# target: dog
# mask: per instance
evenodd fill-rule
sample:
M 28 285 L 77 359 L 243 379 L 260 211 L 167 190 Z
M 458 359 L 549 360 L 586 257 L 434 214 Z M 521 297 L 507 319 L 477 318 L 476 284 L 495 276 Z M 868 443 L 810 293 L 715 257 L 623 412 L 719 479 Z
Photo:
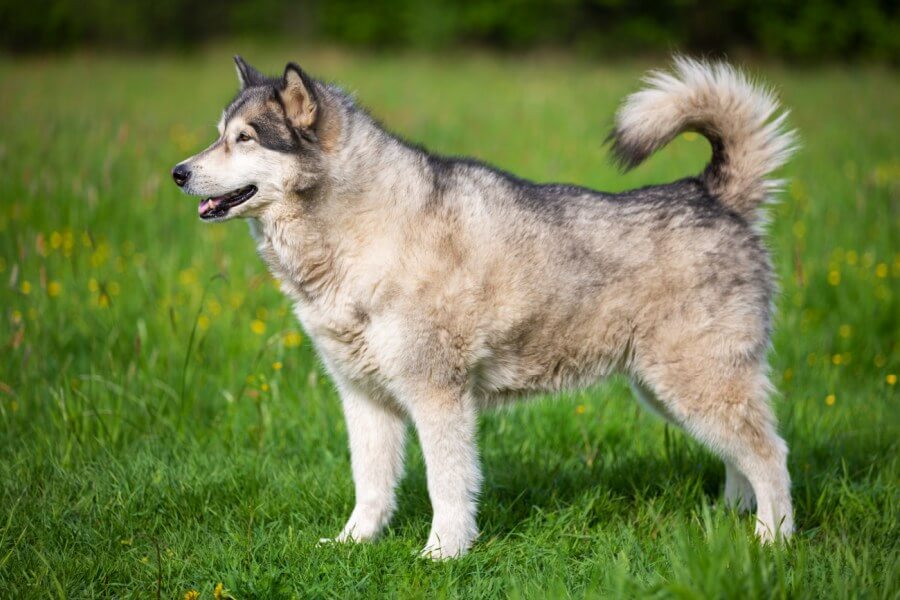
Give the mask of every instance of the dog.
M 788 537 L 794 531 L 786 444 L 776 431 L 767 361 L 776 285 L 769 254 L 761 237 L 762 206 L 776 195 L 781 182 L 769 177 L 794 152 L 795 140 L 773 95 L 727 64 L 676 57 L 670 70 L 649 73 L 644 87 L 621 104 L 610 138 L 612 153 L 624 169 L 632 168 L 687 129 L 707 137 L 713 157 L 701 175 L 612 195 L 575 185 L 534 183 L 472 159 L 439 157 L 388 132 L 340 88 L 313 78 L 292 62 L 280 77 L 266 77 L 238 56 L 234 58 L 241 89 L 222 115 L 215 143 L 173 168 L 173 180 L 187 194 L 201 197 L 198 209 L 202 221 L 248 220 L 259 254 L 294 305 L 295 312 L 339 391 L 347 424 L 356 504 L 336 542 L 372 540 L 386 527 L 396 507 L 395 491 L 403 471 L 407 419 L 416 427 L 425 460 L 433 520 L 423 555 L 435 559 L 462 556 L 477 538 L 476 509 L 482 480 L 476 443 L 477 412 L 519 397 L 582 388 L 614 373 L 625 373 L 642 403 L 701 442 L 726 463 L 725 501 L 742 510 L 756 509 L 756 533 L 764 542 Z

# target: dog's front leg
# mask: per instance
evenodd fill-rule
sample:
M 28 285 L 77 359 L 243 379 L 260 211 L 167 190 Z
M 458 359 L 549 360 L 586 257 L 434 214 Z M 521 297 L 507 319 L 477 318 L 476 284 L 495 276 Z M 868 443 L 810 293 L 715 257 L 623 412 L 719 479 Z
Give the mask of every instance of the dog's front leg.
M 370 540 L 378 536 L 389 521 L 396 507 L 396 488 L 403 471 L 406 424 L 403 415 L 393 408 L 369 397 L 351 385 L 343 384 L 340 388 L 348 432 L 351 454 L 351 462 L 356 494 L 354 511 L 335 542 Z
M 427 468 L 427 483 L 433 511 L 433 520 L 430 534 L 422 555 L 434 559 L 460 557 L 468 551 L 478 534 L 476 521 L 477 503 L 481 480 L 476 441 L 477 425 L 476 409 L 469 394 L 444 390 L 426 389 L 409 398 L 408 407 L 418 433 Z

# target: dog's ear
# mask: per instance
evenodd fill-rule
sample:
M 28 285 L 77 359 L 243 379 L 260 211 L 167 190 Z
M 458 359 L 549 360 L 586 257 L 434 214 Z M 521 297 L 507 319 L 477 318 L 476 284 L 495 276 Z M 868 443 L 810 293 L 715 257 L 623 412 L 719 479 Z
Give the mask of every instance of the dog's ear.
M 234 57 L 238 77 L 242 90 L 252 86 L 261 85 L 266 81 L 265 76 L 247 63 L 244 60 L 239 54 Z
M 318 112 L 318 105 L 314 82 L 300 67 L 293 63 L 289 63 L 286 67 L 280 92 L 281 98 L 288 120 L 294 127 L 304 130 L 309 130 L 315 124 Z

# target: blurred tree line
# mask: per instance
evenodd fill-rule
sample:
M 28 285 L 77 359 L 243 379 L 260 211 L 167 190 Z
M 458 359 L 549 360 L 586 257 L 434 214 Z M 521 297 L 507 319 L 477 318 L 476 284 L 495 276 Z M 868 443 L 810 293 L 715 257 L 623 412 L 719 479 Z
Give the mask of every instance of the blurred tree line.
M 656 2 L 630 2 L 626 0 L 555 0 L 547 3 L 530 0 L 253 0 L 149 0 L 0 0 L 0 46 L 9 51 L 62 50 L 84 45 L 142 50 L 170 46 L 183 47 L 226 36 L 274 36 L 289 39 L 309 39 L 378 48 L 437 49 L 467 44 L 511 50 L 539 47 L 562 47 L 584 52 L 618 53 L 680 50 L 694 52 L 744 51 L 795 60 L 872 59 L 900 63 L 900 3 L 896 0 L 761 0 L 754 2 L 731 0 L 660 0 Z

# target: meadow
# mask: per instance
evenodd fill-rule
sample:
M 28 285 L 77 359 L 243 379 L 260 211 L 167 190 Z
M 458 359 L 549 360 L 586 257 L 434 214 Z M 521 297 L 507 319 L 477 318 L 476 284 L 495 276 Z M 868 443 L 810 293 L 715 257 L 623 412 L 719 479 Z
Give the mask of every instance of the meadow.
M 315 74 L 345 85 L 391 129 L 440 153 L 474 155 L 537 181 L 569 181 L 613 191 L 699 173 L 710 153 L 704 140 L 685 134 L 643 166 L 623 176 L 613 168 L 603 144 L 618 102 L 636 87 L 643 70 L 666 61 L 593 62 L 552 55 L 380 55 L 321 49 L 230 44 L 183 55 L 117 56 L 95 53 L 0 60 L 0 598 L 114 598 L 513 597 L 679 597 L 900 598 L 900 344 L 900 80 L 896 71 L 872 66 L 789 67 L 762 63 L 749 68 L 778 89 L 804 146 L 782 174 L 791 180 L 771 215 L 768 236 L 782 285 L 771 362 L 782 434 L 788 440 L 798 532 L 791 544 L 762 547 L 754 540 L 752 519 L 721 507 L 724 467 L 703 448 L 637 407 L 624 380 L 614 379 L 585 392 L 540 399 L 482 417 L 479 434 L 485 475 L 478 543 L 469 557 L 439 564 L 415 557 L 429 533 L 430 513 L 421 452 L 412 442 L 397 516 L 378 544 L 317 546 L 317 539 L 337 533 L 354 504 L 346 434 L 336 393 L 240 222 L 208 226 L 197 221 L 195 200 L 182 196 L 170 181 L 169 168 L 213 140 L 219 112 L 237 88 L 230 55 L 238 49 L 259 68 L 278 74 L 289 59 Z

